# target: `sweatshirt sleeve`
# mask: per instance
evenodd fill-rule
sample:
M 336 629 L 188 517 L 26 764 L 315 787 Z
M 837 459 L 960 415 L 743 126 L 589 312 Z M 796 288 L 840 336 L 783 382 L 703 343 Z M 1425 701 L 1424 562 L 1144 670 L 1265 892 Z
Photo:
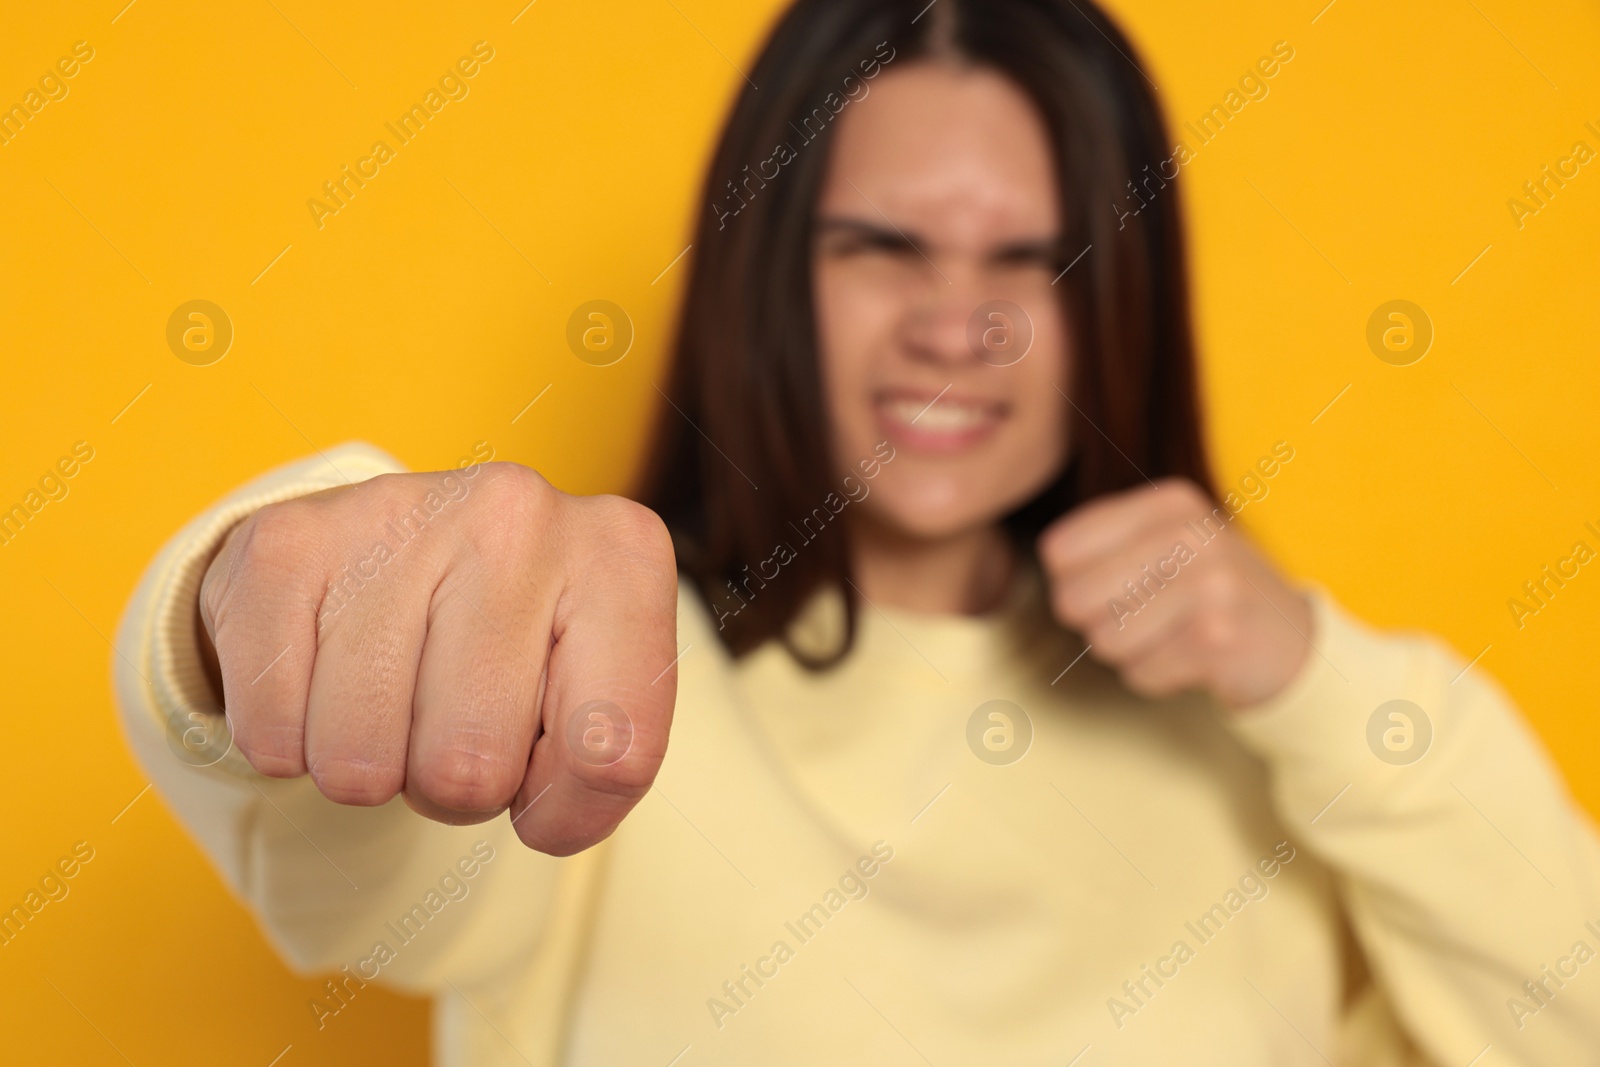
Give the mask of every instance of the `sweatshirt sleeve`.
M 237 522 L 269 503 L 404 469 L 395 459 L 370 446 L 351 444 L 268 473 L 226 497 L 179 532 L 147 569 L 122 619 L 112 668 L 124 732 L 153 785 L 207 855 L 231 890 L 249 907 L 281 956 L 300 971 L 341 971 L 341 990 L 375 979 L 414 992 L 434 992 L 447 983 L 478 986 L 509 965 L 525 973 L 548 941 L 561 942 L 560 929 L 545 937 L 554 913 L 580 897 L 568 883 L 588 877 L 588 859 L 556 860 L 522 846 L 505 816 L 476 826 L 447 827 L 413 814 L 400 798 L 372 809 L 337 805 L 322 796 L 309 778 L 286 780 L 261 777 L 232 746 L 201 664 L 194 629 L 195 602 L 204 572 L 220 541 Z
M 1484 1063 L 1525 1065 L 1588 1062 L 1600 1041 L 1600 845 L 1592 825 L 1566 792 L 1562 779 L 1524 721 L 1480 666 L 1465 664 L 1439 641 L 1425 636 L 1380 634 L 1353 620 L 1324 595 L 1313 596 L 1316 625 L 1307 665 L 1285 691 L 1264 704 L 1229 716 L 1232 728 L 1268 764 L 1279 819 L 1334 872 L 1345 909 L 1381 990 L 1414 1042 L 1437 1064 L 1467 1063 L 1492 1048 Z

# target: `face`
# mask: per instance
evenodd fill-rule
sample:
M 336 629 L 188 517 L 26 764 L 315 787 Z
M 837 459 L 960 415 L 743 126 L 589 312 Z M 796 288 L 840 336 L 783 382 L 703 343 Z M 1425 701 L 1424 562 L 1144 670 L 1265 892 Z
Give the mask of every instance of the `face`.
M 1004 76 L 990 70 L 925 63 L 883 74 L 867 99 L 849 107 L 834 126 L 832 154 L 818 202 L 812 266 L 821 367 L 839 476 L 861 473 L 861 462 L 894 450 L 860 505 L 862 518 L 919 539 L 943 539 L 991 525 L 1049 484 L 1065 464 L 1068 340 L 1058 291 L 1052 284 L 1068 261 L 1062 256 L 1055 177 L 1047 131 L 1029 98 Z M 1031 345 L 1022 351 L 1030 323 Z

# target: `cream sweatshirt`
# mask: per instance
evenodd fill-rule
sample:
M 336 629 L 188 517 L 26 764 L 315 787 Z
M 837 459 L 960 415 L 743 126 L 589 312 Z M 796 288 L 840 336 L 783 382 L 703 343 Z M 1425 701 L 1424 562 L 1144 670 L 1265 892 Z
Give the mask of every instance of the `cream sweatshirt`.
M 1037 576 L 1024 577 L 1003 610 L 981 617 L 937 617 L 864 607 L 856 649 L 839 668 L 810 675 L 771 643 L 736 663 L 722 650 L 711 615 L 689 584 L 679 592 L 679 697 L 669 751 L 657 783 L 609 841 L 567 860 L 528 851 L 503 816 L 482 826 L 441 827 L 396 802 L 377 808 L 338 807 L 306 780 L 263 779 L 233 749 L 213 763 L 182 743 L 213 705 L 192 634 L 193 606 L 208 555 L 231 525 L 265 503 L 404 468 L 371 446 L 348 445 L 257 479 L 187 525 L 151 564 L 122 620 L 115 680 L 128 739 L 160 792 L 292 967 L 331 975 L 306 1012 L 313 1028 L 336 1028 L 370 982 L 435 996 L 435 1062 L 448 1065 L 959 1064 L 1190 1065 L 1575 1065 L 1600 1061 L 1600 847 L 1533 735 L 1489 679 L 1428 637 L 1376 634 L 1315 593 L 1315 650 L 1288 689 L 1264 705 L 1230 715 L 1197 696 L 1153 703 L 1133 696 L 1049 618 Z M 823 639 L 838 622 L 837 598 L 819 597 L 796 628 L 801 640 Z

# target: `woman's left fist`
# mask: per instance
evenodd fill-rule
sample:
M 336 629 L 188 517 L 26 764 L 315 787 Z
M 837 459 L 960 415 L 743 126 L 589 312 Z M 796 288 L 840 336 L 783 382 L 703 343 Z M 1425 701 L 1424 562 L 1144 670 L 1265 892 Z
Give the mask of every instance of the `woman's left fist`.
M 1082 634 L 1094 656 L 1114 667 L 1131 690 L 1151 698 L 1202 687 L 1228 707 L 1245 707 L 1274 697 L 1293 679 L 1312 650 L 1312 607 L 1305 596 L 1291 588 L 1233 524 L 1233 516 L 1187 479 L 1166 479 L 1154 485 L 1096 498 L 1053 523 L 1039 539 L 1039 554 L 1046 574 L 1053 613 L 1063 623 Z

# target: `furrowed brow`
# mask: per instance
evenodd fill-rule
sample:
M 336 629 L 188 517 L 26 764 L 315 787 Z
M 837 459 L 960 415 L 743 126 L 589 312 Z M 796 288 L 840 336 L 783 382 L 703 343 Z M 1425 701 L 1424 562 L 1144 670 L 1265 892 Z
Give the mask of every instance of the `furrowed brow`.
M 899 246 L 913 251 L 924 244 L 917 236 L 881 223 L 857 218 L 837 216 L 826 216 L 818 220 L 816 227 L 818 235 L 837 233 L 853 235 L 870 241 L 881 246 Z
M 1058 237 L 1042 237 L 1007 243 L 1000 246 L 992 254 L 993 260 L 1011 262 L 1032 260 L 1053 262 L 1063 254 L 1064 249 L 1062 240 Z

